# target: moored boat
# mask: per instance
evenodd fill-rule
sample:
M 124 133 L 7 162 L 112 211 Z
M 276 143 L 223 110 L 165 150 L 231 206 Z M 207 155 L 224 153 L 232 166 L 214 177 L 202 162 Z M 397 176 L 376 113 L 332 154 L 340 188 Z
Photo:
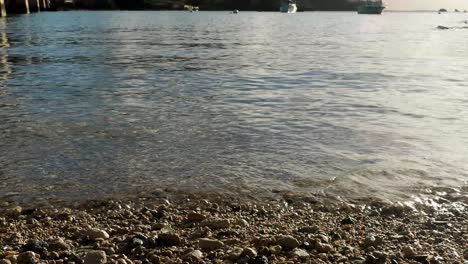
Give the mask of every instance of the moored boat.
M 362 1 L 360 5 L 358 7 L 358 14 L 381 14 L 385 8 L 385 7 L 382 1 L 380 0 L 373 1 L 371 0 L 365 0 L 367 1 Z
M 296 13 L 297 9 L 296 1 L 294 0 L 283 0 L 280 8 L 280 12 L 285 13 Z

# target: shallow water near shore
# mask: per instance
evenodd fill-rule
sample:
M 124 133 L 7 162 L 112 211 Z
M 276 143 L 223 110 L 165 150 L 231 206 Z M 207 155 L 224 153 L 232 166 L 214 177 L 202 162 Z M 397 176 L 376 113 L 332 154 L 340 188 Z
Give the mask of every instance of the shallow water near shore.
M 436 26 L 459 27 L 467 17 L 461 14 L 411 13 L 386 13 L 381 16 L 359 16 L 352 12 L 311 12 L 288 15 L 276 13 L 243 12 L 235 16 L 225 12 L 61 12 L 8 17 L 0 20 L 0 198 L 31 202 L 52 199 L 73 200 L 116 197 L 168 188 L 175 191 L 217 192 L 257 197 L 283 192 L 297 192 L 348 199 L 371 197 L 404 201 L 416 196 L 439 197 L 466 202 L 468 172 L 468 92 L 467 30 L 438 30 Z

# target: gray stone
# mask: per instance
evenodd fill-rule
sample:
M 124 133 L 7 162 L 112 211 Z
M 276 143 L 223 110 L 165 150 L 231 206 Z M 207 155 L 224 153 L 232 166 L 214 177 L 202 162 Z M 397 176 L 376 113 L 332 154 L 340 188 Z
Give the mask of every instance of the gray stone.
M 224 243 L 218 240 L 214 239 L 202 238 L 203 239 L 199 239 L 199 247 L 203 250 L 209 251 L 224 247 Z
M 20 264 L 35 264 L 39 262 L 39 260 L 40 256 L 37 254 L 31 251 L 27 251 L 20 254 L 19 255 L 17 259 L 17 263 Z
M 279 245 L 274 246 L 270 247 L 269 251 L 270 249 L 270 251 L 273 255 L 277 255 L 281 253 L 282 249 L 283 248 Z
M 201 222 L 201 226 L 205 226 L 210 228 L 213 229 L 219 229 L 226 228 L 230 227 L 230 221 L 226 219 L 212 219 L 210 220 L 203 220 L 205 221 Z
M 194 212 L 192 212 L 187 215 L 186 220 L 189 222 L 201 222 L 206 219 L 206 216 L 200 213 Z
M 227 259 L 234 261 L 238 260 L 242 255 L 244 250 L 241 248 L 237 247 L 235 248 L 234 248 L 227 253 Z
M 298 240 L 291 236 L 282 236 L 278 238 L 276 242 L 277 244 L 283 247 L 290 248 L 295 248 L 299 246 L 300 244 Z
M 49 249 L 55 251 L 65 251 L 70 249 L 70 246 L 62 239 L 60 237 L 49 242 Z
M 373 247 L 381 245 L 383 243 L 383 239 L 381 237 L 377 237 L 373 235 L 370 235 L 366 237 L 363 242 L 363 246 L 366 248 L 373 246 Z
M 91 229 L 86 230 L 85 235 L 91 240 L 93 240 L 104 239 L 104 240 L 109 238 L 109 234 L 106 231 L 98 229 L 93 228 L 89 228 Z
M 5 215 L 9 216 L 10 217 L 19 217 L 17 216 L 21 215 L 22 211 L 23 211 L 22 207 L 18 206 L 14 206 L 14 207 L 9 208 L 5 210 Z
M 86 255 L 84 259 L 84 264 L 103 264 L 107 262 L 107 257 L 105 252 L 100 250 L 96 250 L 98 251 L 89 251 Z
M 202 259 L 203 257 L 203 253 L 199 250 L 193 250 L 184 255 L 183 259 L 185 260 Z
M 302 249 L 297 248 L 293 250 L 291 254 L 293 258 L 294 257 L 301 259 L 306 259 L 310 257 L 309 253 L 306 253 L 308 252 Z
M 236 226 L 240 226 L 245 227 L 249 226 L 249 223 L 244 219 L 237 219 L 236 221 L 235 219 L 234 225 Z
M 412 247 L 411 246 L 407 246 L 403 248 L 401 252 L 402 252 L 403 256 L 408 259 L 414 258 L 416 254 L 416 253 Z
M 316 242 L 315 249 L 320 253 L 328 253 L 332 251 L 333 249 L 333 247 L 331 245 L 323 243 L 318 242 L 317 244 Z
M 255 258 L 257 255 L 257 253 L 255 249 L 247 247 L 246 249 L 245 247 L 242 253 L 242 256 L 247 256 L 251 258 Z
M 158 242 L 168 246 L 176 246 L 182 244 L 182 241 L 180 237 L 176 234 L 160 234 L 158 237 Z

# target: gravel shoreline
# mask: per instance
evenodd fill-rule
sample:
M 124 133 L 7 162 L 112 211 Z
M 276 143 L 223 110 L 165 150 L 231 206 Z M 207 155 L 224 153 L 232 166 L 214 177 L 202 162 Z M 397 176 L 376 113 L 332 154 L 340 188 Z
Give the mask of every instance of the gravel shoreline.
M 1 202 L 0 210 L 0 264 L 19 263 L 116 263 L 120 264 L 139 263 L 365 263 L 468 263 L 468 214 L 466 207 L 438 212 L 418 212 L 402 204 L 376 204 L 324 203 L 311 199 L 291 196 L 276 200 L 242 201 L 234 197 L 215 197 L 209 198 L 186 195 L 176 198 L 155 198 L 90 201 L 79 204 L 59 205 L 35 208 L 18 206 L 10 202 Z

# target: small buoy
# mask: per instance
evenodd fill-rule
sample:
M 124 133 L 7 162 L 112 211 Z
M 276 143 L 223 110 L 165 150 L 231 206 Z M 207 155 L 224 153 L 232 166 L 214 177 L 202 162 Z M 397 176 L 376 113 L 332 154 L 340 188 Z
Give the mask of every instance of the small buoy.
M 236 9 L 231 12 L 234 14 L 238 14 L 239 12 L 240 11 Z

